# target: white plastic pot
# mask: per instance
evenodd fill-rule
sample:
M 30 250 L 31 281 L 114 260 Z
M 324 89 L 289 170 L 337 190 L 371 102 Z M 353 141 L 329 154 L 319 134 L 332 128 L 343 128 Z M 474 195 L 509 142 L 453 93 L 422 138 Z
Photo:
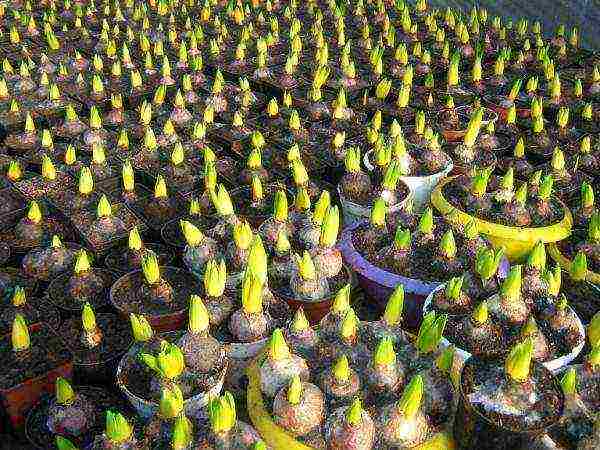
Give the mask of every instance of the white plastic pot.
M 417 212 L 423 210 L 428 203 L 432 192 L 439 182 L 449 174 L 453 168 L 453 164 L 451 160 L 446 168 L 440 172 L 425 176 L 402 176 L 398 179 L 407 185 L 412 196 L 413 205 L 413 210 Z M 369 150 L 363 157 L 363 162 L 367 170 L 370 172 L 374 170 L 374 166 L 370 160 L 373 150 Z
M 125 365 L 128 364 L 127 359 L 136 358 L 139 348 L 135 343 L 126 354 L 122 357 L 117 369 L 116 376 L 116 383 L 120 390 L 139 416 L 145 420 L 149 419 L 157 413 L 160 405 L 156 402 L 139 397 L 129 390 L 124 378 Z M 184 409 L 187 417 L 199 419 L 205 417 L 206 406 L 208 401 L 221 393 L 228 367 L 227 359 L 221 369 L 217 383 L 209 390 L 198 394 L 184 400 Z
M 585 344 L 585 329 L 578 315 L 572 310 L 577 318 L 577 327 L 581 338 L 579 343 L 570 353 L 561 356 L 555 359 L 544 362 L 543 364 L 546 368 L 554 373 L 558 372 L 563 368 L 571 363 L 581 352 Z M 433 290 L 426 298 L 423 308 L 423 316 L 424 316 L 433 309 L 433 298 L 437 292 L 445 288 L 445 282 Z M 462 368 L 462 364 L 472 355 L 467 351 L 456 346 L 455 347 L 455 357 L 458 356 Z M 454 345 L 443 336 L 440 343 L 444 347 Z
M 346 227 L 370 218 L 370 208 L 353 202 L 345 198 L 338 185 L 337 188 L 338 196 L 342 207 L 344 226 Z M 413 195 L 410 189 L 405 199 L 393 205 L 389 206 L 388 210 L 388 214 L 401 210 L 409 204 L 412 209 Z

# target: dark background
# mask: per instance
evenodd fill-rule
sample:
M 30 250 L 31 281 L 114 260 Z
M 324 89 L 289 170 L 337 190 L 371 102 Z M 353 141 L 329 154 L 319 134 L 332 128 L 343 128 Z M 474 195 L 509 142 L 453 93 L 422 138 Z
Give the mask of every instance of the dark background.
M 474 4 L 487 9 L 489 18 L 498 15 L 505 17 L 511 17 L 515 20 L 521 17 L 529 18 L 530 25 L 536 20 L 540 20 L 544 34 L 553 34 L 558 24 L 564 23 L 568 30 L 573 26 L 579 26 L 582 45 L 590 49 L 600 50 L 600 0 L 480 0 L 476 1 L 470 0 L 427 0 L 431 5 L 441 8 L 447 7 L 458 8 L 468 12 Z

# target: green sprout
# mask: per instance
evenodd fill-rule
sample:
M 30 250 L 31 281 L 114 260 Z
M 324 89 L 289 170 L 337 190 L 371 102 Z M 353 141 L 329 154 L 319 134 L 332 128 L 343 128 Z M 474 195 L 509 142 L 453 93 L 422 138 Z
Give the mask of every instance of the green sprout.
M 118 412 L 109 411 L 106 412 L 106 420 L 105 435 L 112 444 L 123 444 L 129 441 L 133 433 L 133 429 L 123 415 Z
M 393 366 L 396 362 L 396 353 L 395 353 L 392 339 L 389 337 L 383 337 L 379 342 L 375 350 L 373 357 L 373 363 L 375 367 L 388 367 Z
M 409 418 L 413 418 L 420 409 L 424 391 L 424 383 L 421 375 L 415 375 L 410 381 L 404 390 L 397 406 L 399 411 L 401 411 L 404 417 Z
M 218 435 L 227 433 L 236 425 L 236 412 L 235 401 L 231 393 L 226 392 L 223 396 L 214 398 L 209 401 L 208 408 L 210 423 L 212 432 Z
M 511 350 L 505 361 L 505 370 L 510 379 L 518 383 L 522 383 L 528 380 L 530 375 L 530 370 L 534 347 L 532 338 L 528 338 L 523 342 L 516 344 Z
M 177 345 L 164 341 L 161 341 L 160 350 L 156 356 L 146 353 L 139 353 L 138 356 L 140 360 L 149 368 L 153 371 L 162 379 L 172 381 L 178 378 L 185 368 L 184 355 Z
M 137 315 L 133 313 L 130 313 L 130 321 L 133 337 L 136 342 L 147 342 L 153 337 L 154 333 L 150 325 L 145 317 L 141 315 Z

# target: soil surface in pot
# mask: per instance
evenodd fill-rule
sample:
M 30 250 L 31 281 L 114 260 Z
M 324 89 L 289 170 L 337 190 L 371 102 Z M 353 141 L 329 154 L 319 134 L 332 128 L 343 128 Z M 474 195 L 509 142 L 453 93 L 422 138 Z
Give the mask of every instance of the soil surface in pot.
M 102 338 L 97 346 L 90 348 L 82 342 L 82 326 L 81 319 L 77 317 L 72 318 L 62 323 L 60 327 L 57 331 L 66 344 L 73 353 L 73 361 L 75 365 L 82 365 L 89 366 L 104 363 L 122 356 L 129 347 L 132 341 L 132 337 L 129 323 L 119 316 L 111 313 L 96 314 L 96 322 L 98 327 L 102 333 Z
M 128 247 L 118 247 L 120 248 L 111 249 L 105 259 L 104 265 L 114 271 L 123 274 L 140 269 L 141 265 L 133 266 Z M 142 251 L 145 253 L 149 251 L 153 252 L 158 257 L 159 265 L 163 266 L 167 266 L 173 261 L 174 257 L 173 253 L 168 250 L 168 248 L 161 244 L 149 243 L 145 243 Z
M 157 389 L 155 373 L 136 357 L 127 354 L 124 361 L 121 362 L 121 380 L 129 391 L 136 396 L 146 401 L 153 402 L 158 402 L 160 397 L 160 389 Z M 217 384 L 219 381 L 226 363 L 226 358 L 223 356 L 217 365 L 211 369 L 208 373 L 203 375 L 202 379 L 198 380 L 199 384 L 194 384 L 194 388 L 190 391 L 183 395 L 185 400 L 207 391 Z M 159 341 L 153 341 L 143 345 L 139 350 L 137 354 L 144 353 L 155 354 L 159 349 Z M 175 344 L 184 333 L 179 331 L 178 332 L 164 333 L 159 336 L 161 340 L 166 340 Z M 181 376 L 185 378 L 185 371 Z
M 503 364 L 484 362 L 475 358 L 470 358 L 465 364 L 461 377 L 461 387 L 463 394 L 470 405 L 476 412 L 492 423 L 505 429 L 518 432 L 533 430 L 542 430 L 555 423 L 562 412 L 564 404 L 564 399 L 556 378 L 546 369 L 541 364 L 532 363 L 529 380 L 522 384 L 512 382 L 507 378 Z
M 161 230 L 161 236 L 163 241 L 170 246 L 178 248 L 184 248 L 187 244 L 182 232 L 179 218 L 166 223 Z M 218 220 L 215 216 L 195 216 L 193 217 L 185 217 L 180 220 L 187 220 L 201 230 L 210 230 L 217 224 Z
M 172 290 L 172 297 L 170 302 L 159 301 L 149 295 L 144 295 L 147 291 L 147 283 L 141 270 L 135 271 L 121 277 L 113 286 L 111 290 L 111 302 L 124 314 L 136 313 L 154 317 L 179 313 L 187 309 L 190 295 L 201 293 L 200 283 L 188 272 L 182 269 L 171 267 L 161 267 L 160 270 L 162 279 L 168 282 Z
M 371 226 L 367 223 L 361 224 L 354 230 L 351 237 L 354 248 L 370 263 L 384 270 L 409 278 L 425 281 L 444 281 L 454 276 L 458 276 L 471 265 L 470 255 L 464 252 L 463 239 L 461 235 L 455 232 L 457 254 L 454 262 L 450 265 L 436 258 L 439 252 L 438 246 L 442 236 L 449 228 L 447 224 L 438 219 L 434 232 L 434 239 L 420 245 L 414 241 L 406 264 L 399 270 L 391 264 L 390 258 L 385 255 L 384 249 L 394 243 L 394 230 L 388 230 L 387 239 L 375 246 L 364 239 L 365 233 Z
M 129 410 L 127 404 L 117 395 L 103 388 L 92 386 L 75 386 L 74 388 L 77 393 L 86 397 L 92 401 L 95 406 L 92 424 L 86 436 L 80 441 L 69 438 L 77 445 L 83 446 L 90 443 L 95 435 L 103 432 L 105 428 L 106 417 L 106 410 L 114 410 L 126 414 Z M 53 396 L 45 395 L 35 407 L 31 411 L 27 418 L 25 427 L 27 437 L 31 445 L 38 449 L 49 450 L 53 450 L 56 448 L 54 442 L 55 438 L 46 425 L 48 411 L 54 398 Z
M 50 301 L 60 309 L 74 312 L 83 310 L 84 303 L 78 299 L 74 299 L 68 291 L 69 283 L 73 273 L 66 272 L 53 279 L 47 289 L 47 294 Z M 108 296 L 108 292 L 115 280 L 115 274 L 105 269 L 91 268 L 93 275 L 101 280 L 101 285 L 99 290 L 86 299 L 96 311 L 107 307 Z
M 69 350 L 65 347 L 61 339 L 46 328 L 43 327 L 37 331 L 30 334 L 30 339 L 31 345 L 29 350 L 22 354 L 13 352 L 10 337 L 6 337 L 0 340 L 0 362 L 3 369 L 0 373 L 0 390 L 7 390 L 17 386 L 20 384 L 44 375 L 50 371 L 67 363 L 72 360 L 72 355 Z
M 459 209 L 480 219 L 499 224 L 512 227 L 517 226 L 515 218 L 508 215 L 504 209 L 504 204 L 497 202 L 493 199 L 493 193 L 486 193 L 483 197 L 488 197 L 490 201 L 491 207 L 487 208 L 479 208 L 469 201 L 470 195 L 468 191 L 470 183 L 465 177 L 459 177 L 444 185 L 442 189 L 444 197 L 451 205 Z M 563 208 L 554 197 L 550 199 L 547 213 L 543 217 L 535 212 L 537 210 L 535 200 L 529 197 L 525 206 L 530 213 L 531 219 L 530 227 L 543 227 L 552 225 L 560 221 L 564 214 Z
M 34 324 L 46 323 L 49 327 L 55 330 L 58 328 L 60 321 L 60 315 L 57 309 L 44 300 L 36 297 L 27 298 L 25 305 L 17 308 L 11 304 L 4 307 L 0 313 L 0 336 L 6 336 L 11 334 L 13 322 L 16 314 L 21 314 L 25 319 L 26 323 L 30 326 Z

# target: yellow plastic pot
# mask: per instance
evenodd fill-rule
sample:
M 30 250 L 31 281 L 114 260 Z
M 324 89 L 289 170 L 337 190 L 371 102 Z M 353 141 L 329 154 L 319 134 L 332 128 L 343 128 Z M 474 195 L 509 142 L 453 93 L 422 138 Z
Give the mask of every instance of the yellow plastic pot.
M 548 252 L 553 260 L 559 264 L 562 269 L 568 272 L 570 270 L 571 262 L 566 256 L 562 254 L 558 246 L 554 242 L 548 246 Z M 589 282 L 597 286 L 600 286 L 600 274 L 588 270 L 585 279 Z
M 564 239 L 570 235 L 572 224 L 572 216 L 569 210 L 561 200 L 555 198 L 565 212 L 561 221 L 550 226 L 530 228 L 522 227 L 511 227 L 476 218 L 462 211 L 458 210 L 443 197 L 443 187 L 457 177 L 451 177 L 444 180 L 434 189 L 431 199 L 433 206 L 445 216 L 455 210 L 458 212 L 457 217 L 461 224 L 465 224 L 474 219 L 481 234 L 485 236 L 495 248 L 504 247 L 506 256 L 510 262 L 520 262 L 524 260 L 537 242 L 541 240 L 546 243 L 552 243 Z
M 250 418 L 254 426 L 267 445 L 275 450 L 315 450 L 315 449 L 300 442 L 290 435 L 283 429 L 275 424 L 265 406 L 260 388 L 260 375 L 256 361 L 247 368 L 248 381 L 247 396 L 247 407 Z M 447 433 L 438 433 L 429 441 L 411 449 L 414 450 L 453 450 L 456 448 L 453 438 Z

